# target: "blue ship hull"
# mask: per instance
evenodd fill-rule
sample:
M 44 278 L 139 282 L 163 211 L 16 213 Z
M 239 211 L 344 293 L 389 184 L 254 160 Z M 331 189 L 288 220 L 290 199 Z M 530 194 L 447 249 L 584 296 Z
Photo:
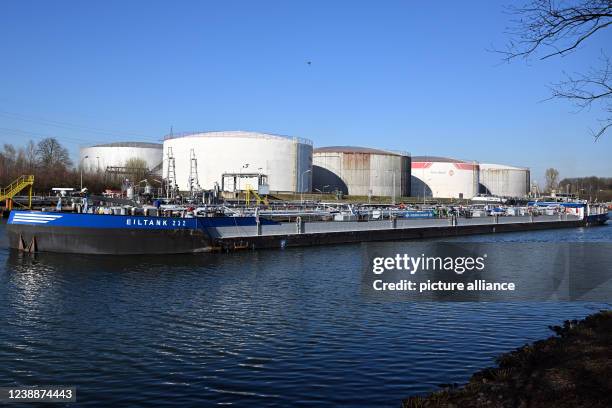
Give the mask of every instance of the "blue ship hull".
M 32 251 L 95 254 L 169 254 L 207 252 L 216 249 L 207 231 L 209 227 L 228 225 L 244 226 L 255 225 L 255 217 L 226 217 L 182 218 L 81 214 L 26 211 L 12 211 L 9 217 L 7 228 L 10 248 Z M 271 223 L 263 219 L 261 223 Z

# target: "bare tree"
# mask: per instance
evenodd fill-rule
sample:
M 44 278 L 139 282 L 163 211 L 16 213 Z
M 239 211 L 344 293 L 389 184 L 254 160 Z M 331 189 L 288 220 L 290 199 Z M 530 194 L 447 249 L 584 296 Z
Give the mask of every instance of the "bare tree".
M 18 147 L 16 159 L 15 166 L 19 174 L 23 174 L 25 172 L 26 168 L 26 155 L 25 151 L 23 147 Z
M 10 182 L 10 179 L 14 176 L 15 172 L 16 152 L 15 148 L 10 144 L 4 144 L 2 153 L 0 151 L 0 182 L 4 184 Z
M 27 167 L 28 172 L 30 172 L 34 171 L 36 164 L 36 152 L 37 148 L 35 143 L 31 140 L 29 140 L 24 149 L 25 151 L 26 169 Z
M 55 138 L 45 138 L 38 143 L 36 153 L 38 160 L 39 166 L 45 168 L 65 169 L 73 164 L 70 159 L 68 150 L 61 145 Z
M 509 30 L 511 38 L 506 50 L 501 51 L 506 61 L 511 61 L 518 58 L 528 58 L 539 54 L 541 60 L 556 56 L 564 56 L 576 50 L 583 42 L 612 25 L 612 0 L 533 0 L 522 7 L 509 7 L 510 12 L 517 17 Z M 604 114 L 597 129 L 591 132 L 597 141 L 612 125 L 612 67 L 606 53 L 602 49 L 602 63 L 600 67 L 594 68 L 583 74 L 567 75 L 565 79 L 557 84 L 552 85 L 552 97 L 571 100 L 580 109 L 591 108 L 594 103 L 600 105 Z
M 559 173 L 557 169 L 553 168 L 549 168 L 545 171 L 546 185 L 546 191 L 550 191 L 557 188 L 558 183 L 558 179 Z
M 132 179 L 132 181 L 137 183 L 141 180 L 145 178 L 148 170 L 148 166 L 145 160 L 137 157 L 133 157 L 126 160 L 125 165 L 126 170 Z

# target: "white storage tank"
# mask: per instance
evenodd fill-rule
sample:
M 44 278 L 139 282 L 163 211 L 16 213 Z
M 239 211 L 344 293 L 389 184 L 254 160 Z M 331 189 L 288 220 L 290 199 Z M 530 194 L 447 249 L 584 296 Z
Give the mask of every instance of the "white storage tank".
M 526 168 L 510 166 L 500 164 L 480 163 L 480 193 L 503 197 L 520 198 L 528 195 L 530 187 L 530 170 Z
M 478 194 L 479 188 L 479 164 L 473 161 L 467 161 L 443 157 L 429 156 L 412 156 L 412 196 L 419 197 L 448 198 L 459 198 L 468 199 L 473 197 Z
M 79 157 L 80 156 L 78 165 L 83 167 L 84 172 L 95 172 L 99 171 L 104 172 L 109 167 L 125 167 L 129 159 L 139 159 L 145 162 L 148 170 L 158 170 L 161 174 L 162 156 L 162 144 L 157 143 L 137 142 L 116 142 L 114 143 L 103 144 L 81 148 Z
M 395 197 L 408 196 L 410 191 L 410 157 L 408 153 L 363 147 L 347 146 L 333 146 L 316 148 L 313 155 L 313 188 L 323 192 L 328 192 L 339 190 L 348 195 L 363 196 L 391 196 L 395 193 Z
M 243 131 L 216 131 L 177 134 L 166 136 L 163 145 L 163 178 L 169 178 L 169 156 L 174 158 L 174 171 L 177 185 L 180 191 L 190 191 L 190 178 L 193 173 L 191 164 L 196 163 L 199 186 L 204 189 L 213 189 L 216 183 L 227 191 L 245 190 L 248 184 L 254 189 L 258 188 L 258 175 L 265 175 L 271 192 L 310 192 L 312 180 L 312 142 L 307 139 L 263 133 Z M 222 174 L 236 174 L 240 176 L 223 179 Z M 242 177 L 243 174 L 254 174 L 252 178 Z

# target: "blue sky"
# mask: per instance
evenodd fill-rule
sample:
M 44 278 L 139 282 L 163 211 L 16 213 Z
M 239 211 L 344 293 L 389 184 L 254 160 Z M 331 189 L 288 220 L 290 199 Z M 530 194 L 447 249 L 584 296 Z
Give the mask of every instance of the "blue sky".
M 157 141 L 173 126 L 174 132 L 202 130 L 252 130 L 307 137 L 317 145 L 357 145 L 405 150 L 415 155 L 427 154 L 532 167 L 532 178 L 542 181 L 545 167 L 558 167 L 562 177 L 595 175 L 612 176 L 611 133 L 595 144 L 588 135 L 588 128 L 595 126 L 599 111 L 577 113 L 574 107 L 563 101 L 541 102 L 549 96 L 547 86 L 562 78 L 562 72 L 583 71 L 596 62 L 602 48 L 611 53 L 612 30 L 605 31 L 569 57 L 503 65 L 498 55 L 487 50 L 503 46 L 507 38 L 504 33 L 510 18 L 503 9 L 511 1 L 429 2 L 388 1 L 97 1 L 23 1 L 5 1 L 0 3 L 0 142 L 17 144 L 49 135 L 58 137 L 76 155 L 79 146 L 93 143 L 128 140 Z

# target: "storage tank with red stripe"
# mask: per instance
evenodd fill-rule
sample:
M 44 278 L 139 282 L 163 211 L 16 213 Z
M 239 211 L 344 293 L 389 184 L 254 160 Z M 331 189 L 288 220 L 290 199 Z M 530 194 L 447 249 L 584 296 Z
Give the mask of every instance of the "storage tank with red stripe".
M 479 179 L 479 166 L 477 162 L 461 160 L 451 158 L 431 156 L 412 156 L 411 173 L 412 178 L 411 187 L 411 195 L 417 197 L 450 198 L 459 198 L 468 199 L 478 195 Z

